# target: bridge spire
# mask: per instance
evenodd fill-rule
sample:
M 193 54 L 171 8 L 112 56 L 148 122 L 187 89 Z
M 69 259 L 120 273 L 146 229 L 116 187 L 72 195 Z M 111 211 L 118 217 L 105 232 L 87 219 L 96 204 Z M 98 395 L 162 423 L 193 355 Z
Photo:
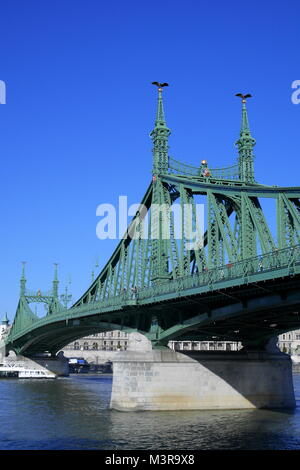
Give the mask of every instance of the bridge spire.
M 25 295 L 26 285 L 25 268 L 26 261 L 22 261 L 22 272 L 20 282 L 20 297 Z
M 6 327 L 9 323 L 9 318 L 8 320 L 7 312 L 6 312 L 1 322 L 2 325 L 6 325 Z
M 155 126 L 150 135 L 152 139 L 153 143 L 153 169 L 152 171 L 154 175 L 166 172 L 168 168 L 168 138 L 171 132 L 166 123 L 164 111 L 162 95 L 163 87 L 168 86 L 168 83 L 151 82 L 158 87 L 158 95 L 157 110 L 156 115 Z
M 53 288 L 53 297 L 57 299 L 58 299 L 58 285 L 59 285 L 57 269 L 58 265 L 58 263 L 54 263 L 54 271 Z
M 238 148 L 239 156 L 239 175 L 240 179 L 246 182 L 255 182 L 254 173 L 254 162 L 253 147 L 255 146 L 256 142 L 254 138 L 251 135 L 248 117 L 246 105 L 246 99 L 253 96 L 250 94 L 243 95 L 242 93 L 235 94 L 242 99 L 242 119 L 240 133 L 240 137 L 236 144 Z

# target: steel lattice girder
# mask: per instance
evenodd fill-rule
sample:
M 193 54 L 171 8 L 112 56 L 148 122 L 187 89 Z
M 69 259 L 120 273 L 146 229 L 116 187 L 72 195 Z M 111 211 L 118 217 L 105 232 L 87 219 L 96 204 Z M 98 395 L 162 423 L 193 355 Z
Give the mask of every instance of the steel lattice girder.
M 298 300 L 300 265 L 300 188 L 282 188 L 255 183 L 253 149 L 255 142 L 250 132 L 245 99 L 242 103 L 242 123 L 238 142 L 238 164 L 224 169 L 209 169 L 205 160 L 197 168 L 171 159 L 168 154 L 168 139 L 170 132 L 166 124 L 162 99 L 162 87 L 159 87 L 155 126 L 150 135 L 153 141 L 153 179 L 127 231 L 103 269 L 87 290 L 69 310 L 59 303 L 57 296 L 58 280 L 54 279 L 52 297 L 25 296 L 25 276 L 21 280 L 21 295 L 13 325 L 6 340 L 7 347 L 20 351 L 42 352 L 47 349 L 54 353 L 58 347 L 89 332 L 105 331 L 116 328 L 142 331 L 155 342 L 165 343 L 167 339 L 189 334 L 194 337 L 203 335 L 204 326 L 207 338 L 215 332 L 222 336 L 232 338 L 231 329 L 244 330 L 239 338 L 251 340 L 262 338 L 300 326 L 298 314 Z M 195 206 L 198 196 L 206 198 L 207 224 L 202 247 L 187 248 L 187 233 L 191 227 L 198 229 Z M 276 331 L 267 329 L 260 322 L 274 317 L 283 318 L 271 299 L 275 289 L 285 292 L 279 305 L 289 313 Z M 276 242 L 261 206 L 261 198 L 271 198 L 277 201 Z M 172 205 L 179 200 L 181 211 L 181 239 L 176 239 Z M 41 319 L 31 311 L 30 301 L 44 302 L 49 306 L 47 315 Z M 145 217 L 144 208 L 149 215 L 148 237 L 143 238 L 141 228 Z M 257 305 L 252 310 L 238 297 L 243 294 Z M 215 309 L 222 309 L 223 326 L 213 324 L 218 316 Z M 257 328 L 252 329 L 253 319 L 259 323 Z M 157 211 L 156 205 L 165 207 L 163 212 Z M 82 327 L 76 328 L 73 322 L 79 322 Z M 187 212 L 193 215 L 190 219 L 186 217 Z M 236 328 L 235 319 L 242 328 Z M 263 305 L 263 294 L 266 300 Z

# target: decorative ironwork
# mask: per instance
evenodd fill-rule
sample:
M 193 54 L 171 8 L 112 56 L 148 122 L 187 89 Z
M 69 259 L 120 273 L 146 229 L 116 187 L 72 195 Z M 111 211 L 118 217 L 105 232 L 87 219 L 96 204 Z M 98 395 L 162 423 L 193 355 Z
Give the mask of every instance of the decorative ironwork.
M 208 172 L 205 173 L 206 169 L 202 164 L 198 167 L 191 165 L 186 164 L 174 159 L 170 157 L 169 158 L 168 173 L 172 174 L 174 173 L 176 174 L 194 177 L 202 179 L 203 181 L 212 179 L 219 180 L 239 180 L 239 168 L 238 164 L 227 167 L 221 168 L 208 168 Z
M 138 211 L 129 225 L 126 235 L 119 243 L 109 260 L 87 290 L 71 307 L 67 309 L 67 292 L 59 298 L 64 301 L 64 306 L 59 302 L 57 268 L 56 264 L 52 290 L 47 292 L 41 290 L 31 291 L 26 289 L 25 266 L 23 262 L 20 284 L 20 298 L 13 325 L 5 340 L 8 349 L 14 349 L 19 352 L 57 352 L 62 345 L 79 337 L 82 333 L 118 328 L 143 331 L 155 344 L 166 344 L 167 339 L 190 331 L 199 335 L 200 324 L 206 322 L 206 335 L 211 334 L 217 328 L 211 312 L 214 299 L 218 299 L 224 321 L 222 332 L 223 337 L 231 334 L 231 323 L 238 320 L 239 341 L 261 341 L 277 333 L 273 327 L 271 333 L 265 323 L 269 317 L 286 315 L 277 330 L 281 332 L 300 326 L 300 300 L 297 296 L 300 288 L 300 188 L 283 188 L 258 184 L 254 179 L 253 150 L 255 143 L 250 131 L 246 107 L 247 95 L 238 94 L 242 99 L 242 121 L 238 145 L 238 163 L 226 168 L 210 168 L 206 160 L 202 160 L 199 167 L 185 164 L 170 157 L 168 141 L 170 134 L 165 118 L 161 90 L 168 84 L 154 82 L 158 87 L 158 100 L 155 126 L 150 135 L 153 141 L 152 180 L 141 202 L 145 212 Z M 259 317 L 260 299 L 262 295 L 269 295 L 270 299 L 280 291 L 280 285 L 291 285 L 291 301 L 283 306 L 287 313 L 278 313 L 269 298 L 263 301 L 272 308 L 263 320 Z M 196 213 L 196 204 L 198 195 L 206 199 L 206 228 L 202 242 L 188 246 L 190 229 L 197 234 L 200 230 Z M 253 329 L 243 326 L 244 313 L 242 304 L 248 301 L 230 293 L 239 289 L 246 290 L 253 301 L 258 300 L 253 315 L 257 323 Z M 272 198 L 276 203 L 276 234 L 271 230 L 264 213 L 261 202 L 264 197 Z M 29 307 L 30 302 L 43 302 L 48 305 L 47 315 L 40 319 Z M 175 202 L 179 204 L 181 237 L 177 237 L 173 206 Z M 154 338 L 153 328 L 154 320 L 158 326 Z M 284 300 L 289 293 L 285 290 L 280 294 Z M 144 225 L 147 217 L 148 221 L 147 234 Z M 237 302 L 241 311 L 235 312 Z M 175 307 L 180 300 L 181 308 Z M 41 327 L 44 334 L 38 335 Z M 277 290 L 272 292 L 273 283 Z M 248 323 L 252 320 L 249 312 Z

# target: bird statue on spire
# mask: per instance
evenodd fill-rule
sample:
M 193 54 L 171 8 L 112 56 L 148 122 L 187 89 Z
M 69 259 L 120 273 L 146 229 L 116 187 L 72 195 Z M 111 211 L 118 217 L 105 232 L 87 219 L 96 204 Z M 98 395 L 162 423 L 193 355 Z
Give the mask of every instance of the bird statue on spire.
M 154 82 L 152 82 L 152 84 L 157 86 L 158 87 L 158 91 L 162 91 L 162 88 L 166 86 L 169 86 L 169 84 L 165 82 L 166 83 L 160 83 L 156 81 Z
M 238 93 L 239 94 L 234 95 L 239 97 L 242 98 L 242 103 L 246 103 L 246 99 L 252 97 L 252 95 L 250 94 L 242 95 L 244 94 Z

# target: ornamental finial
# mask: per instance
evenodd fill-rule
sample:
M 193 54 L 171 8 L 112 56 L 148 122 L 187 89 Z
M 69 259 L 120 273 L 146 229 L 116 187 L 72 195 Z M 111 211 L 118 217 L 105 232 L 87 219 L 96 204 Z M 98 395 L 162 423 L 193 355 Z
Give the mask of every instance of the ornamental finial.
M 20 281 L 20 296 L 26 295 L 25 294 L 26 284 L 25 271 L 25 267 L 26 261 L 22 261 L 22 273 Z
M 22 266 L 22 277 L 20 278 L 25 279 L 25 269 L 26 261 L 23 261 L 21 262 Z
M 165 82 L 163 83 L 156 82 L 152 82 L 152 84 L 158 87 L 158 101 L 156 117 L 155 126 L 160 128 L 162 127 L 166 127 L 166 123 L 165 118 L 163 106 L 162 91 L 164 86 L 169 86 L 169 84 Z
M 255 144 L 255 139 L 251 135 L 248 117 L 247 113 L 246 100 L 253 96 L 250 94 L 243 94 L 239 93 L 235 95 L 242 99 L 242 118 L 240 132 L 240 138 L 236 143 L 238 147 L 239 157 L 239 176 L 242 181 L 249 182 L 251 183 L 255 182 L 254 175 L 254 170 L 253 161 L 254 157 L 253 152 L 253 148 Z
M 242 103 L 246 103 L 246 99 L 252 97 L 252 95 L 250 94 L 242 95 L 244 94 L 238 93 L 239 94 L 234 95 L 241 98 L 242 99 Z
M 154 144 L 153 151 L 153 174 L 156 175 L 160 173 L 166 172 L 168 168 L 168 138 L 170 134 L 170 131 L 167 126 L 165 117 L 163 104 L 162 91 L 165 86 L 169 86 L 169 83 L 152 82 L 152 84 L 158 87 L 157 109 L 156 114 L 155 126 L 150 135 L 152 139 Z
M 54 278 L 52 283 L 53 287 L 53 297 L 58 298 L 58 285 L 59 283 L 58 278 L 58 274 L 57 270 L 58 266 L 58 263 L 54 263 Z
M 249 98 L 253 96 L 250 94 L 245 94 L 239 93 L 234 96 L 240 97 L 242 100 L 242 118 L 241 131 L 240 135 L 242 136 L 245 132 L 248 135 L 250 135 L 250 130 L 247 112 L 246 106 L 246 102 L 247 98 Z
M 57 280 L 58 278 L 58 267 L 59 263 L 53 263 L 54 265 L 54 280 Z
M 166 83 L 160 83 L 156 81 L 157 82 L 152 82 L 152 84 L 157 86 L 158 87 L 158 91 L 160 91 L 161 92 L 163 87 L 168 86 L 169 86 L 169 84 L 165 82 Z

